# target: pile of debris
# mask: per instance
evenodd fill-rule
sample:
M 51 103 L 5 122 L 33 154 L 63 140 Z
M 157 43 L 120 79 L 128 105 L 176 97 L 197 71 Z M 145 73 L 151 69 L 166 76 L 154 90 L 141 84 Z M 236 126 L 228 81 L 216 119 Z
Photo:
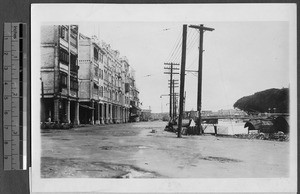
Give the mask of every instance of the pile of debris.
M 271 140 L 284 141 L 289 141 L 289 135 L 287 134 L 282 133 L 284 132 L 279 131 L 278 133 L 274 133 L 269 135 L 269 139 Z
M 282 141 L 289 141 L 289 135 L 284 133 L 280 131 L 276 133 L 258 133 L 242 134 L 236 134 L 232 136 L 236 138 L 247 139 L 258 139 L 265 140 Z
M 176 130 L 174 126 L 178 124 L 173 120 L 172 120 L 170 121 L 169 121 L 164 130 L 164 131 L 173 132 L 174 132 L 175 134 Z
M 200 135 L 200 131 L 198 127 L 196 127 L 196 124 L 193 119 L 183 119 L 182 122 L 182 127 L 181 134 L 184 135 Z M 178 128 L 177 121 L 171 120 L 173 121 L 169 121 L 167 126 L 166 126 L 164 130 L 167 131 L 176 133 L 178 130 Z

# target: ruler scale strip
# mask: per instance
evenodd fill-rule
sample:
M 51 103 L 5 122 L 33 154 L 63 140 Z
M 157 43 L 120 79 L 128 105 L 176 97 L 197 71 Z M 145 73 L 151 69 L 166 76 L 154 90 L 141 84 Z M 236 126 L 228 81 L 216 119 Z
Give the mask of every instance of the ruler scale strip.
M 27 34 L 26 32 L 27 28 L 26 24 L 20 23 L 4 23 L 4 42 L 3 65 L 3 114 L 4 160 L 4 170 L 22 170 L 27 168 L 26 158 L 27 152 L 27 140 L 26 136 L 27 132 L 26 123 L 27 116 L 26 112 L 27 104 L 26 98 L 27 92 L 27 70 L 26 66 L 27 62 Z

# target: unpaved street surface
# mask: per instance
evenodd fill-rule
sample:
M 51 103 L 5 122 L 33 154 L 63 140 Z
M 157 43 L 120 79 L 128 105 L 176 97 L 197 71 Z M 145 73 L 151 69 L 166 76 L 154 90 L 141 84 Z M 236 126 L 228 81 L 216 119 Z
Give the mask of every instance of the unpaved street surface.
M 165 122 L 157 121 L 153 122 L 145 122 L 98 126 L 89 126 L 67 130 L 42 130 L 42 147 L 41 170 L 42 178 L 58 178 L 62 177 L 83 178 L 191 178 L 266 178 L 289 177 L 289 142 L 283 142 L 259 140 L 252 140 L 220 137 L 216 137 L 211 135 L 195 136 L 183 136 L 183 138 L 177 139 L 175 134 L 164 131 Z

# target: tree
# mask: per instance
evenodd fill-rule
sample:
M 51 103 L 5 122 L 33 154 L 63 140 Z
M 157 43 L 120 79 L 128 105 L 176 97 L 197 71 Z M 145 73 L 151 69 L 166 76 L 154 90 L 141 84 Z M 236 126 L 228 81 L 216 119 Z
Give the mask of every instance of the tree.
M 269 89 L 255 93 L 255 94 L 243 97 L 236 101 L 233 106 L 242 110 L 249 113 L 254 113 L 252 112 L 258 113 L 269 112 L 269 110 L 272 112 L 283 113 L 287 113 L 289 110 L 289 90 L 288 88 L 284 88 L 280 89 L 272 88 L 273 89 Z

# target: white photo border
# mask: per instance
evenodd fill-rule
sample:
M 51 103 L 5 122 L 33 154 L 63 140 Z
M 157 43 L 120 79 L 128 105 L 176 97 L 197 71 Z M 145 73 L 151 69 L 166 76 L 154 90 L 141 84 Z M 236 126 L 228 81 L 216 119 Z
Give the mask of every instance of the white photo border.
M 31 4 L 31 11 L 31 109 L 32 159 L 32 177 L 31 184 L 32 192 L 125 192 L 129 193 L 136 192 L 235 192 L 297 192 L 297 129 L 297 96 L 297 43 L 296 4 Z M 257 179 L 245 178 L 238 179 L 232 178 L 220 179 L 207 178 L 199 179 L 113 179 L 75 178 L 44 179 L 40 178 L 41 144 L 41 138 L 39 121 L 40 115 L 40 104 L 34 102 L 39 102 L 41 87 L 39 83 L 40 71 L 40 26 L 46 23 L 65 24 L 75 24 L 81 22 L 111 22 L 115 21 L 122 22 L 190 22 L 195 20 L 195 18 L 201 18 L 202 21 L 207 22 L 252 21 L 285 21 L 289 22 L 289 45 L 290 105 L 290 126 L 291 130 L 290 141 L 290 178 L 261 178 Z

